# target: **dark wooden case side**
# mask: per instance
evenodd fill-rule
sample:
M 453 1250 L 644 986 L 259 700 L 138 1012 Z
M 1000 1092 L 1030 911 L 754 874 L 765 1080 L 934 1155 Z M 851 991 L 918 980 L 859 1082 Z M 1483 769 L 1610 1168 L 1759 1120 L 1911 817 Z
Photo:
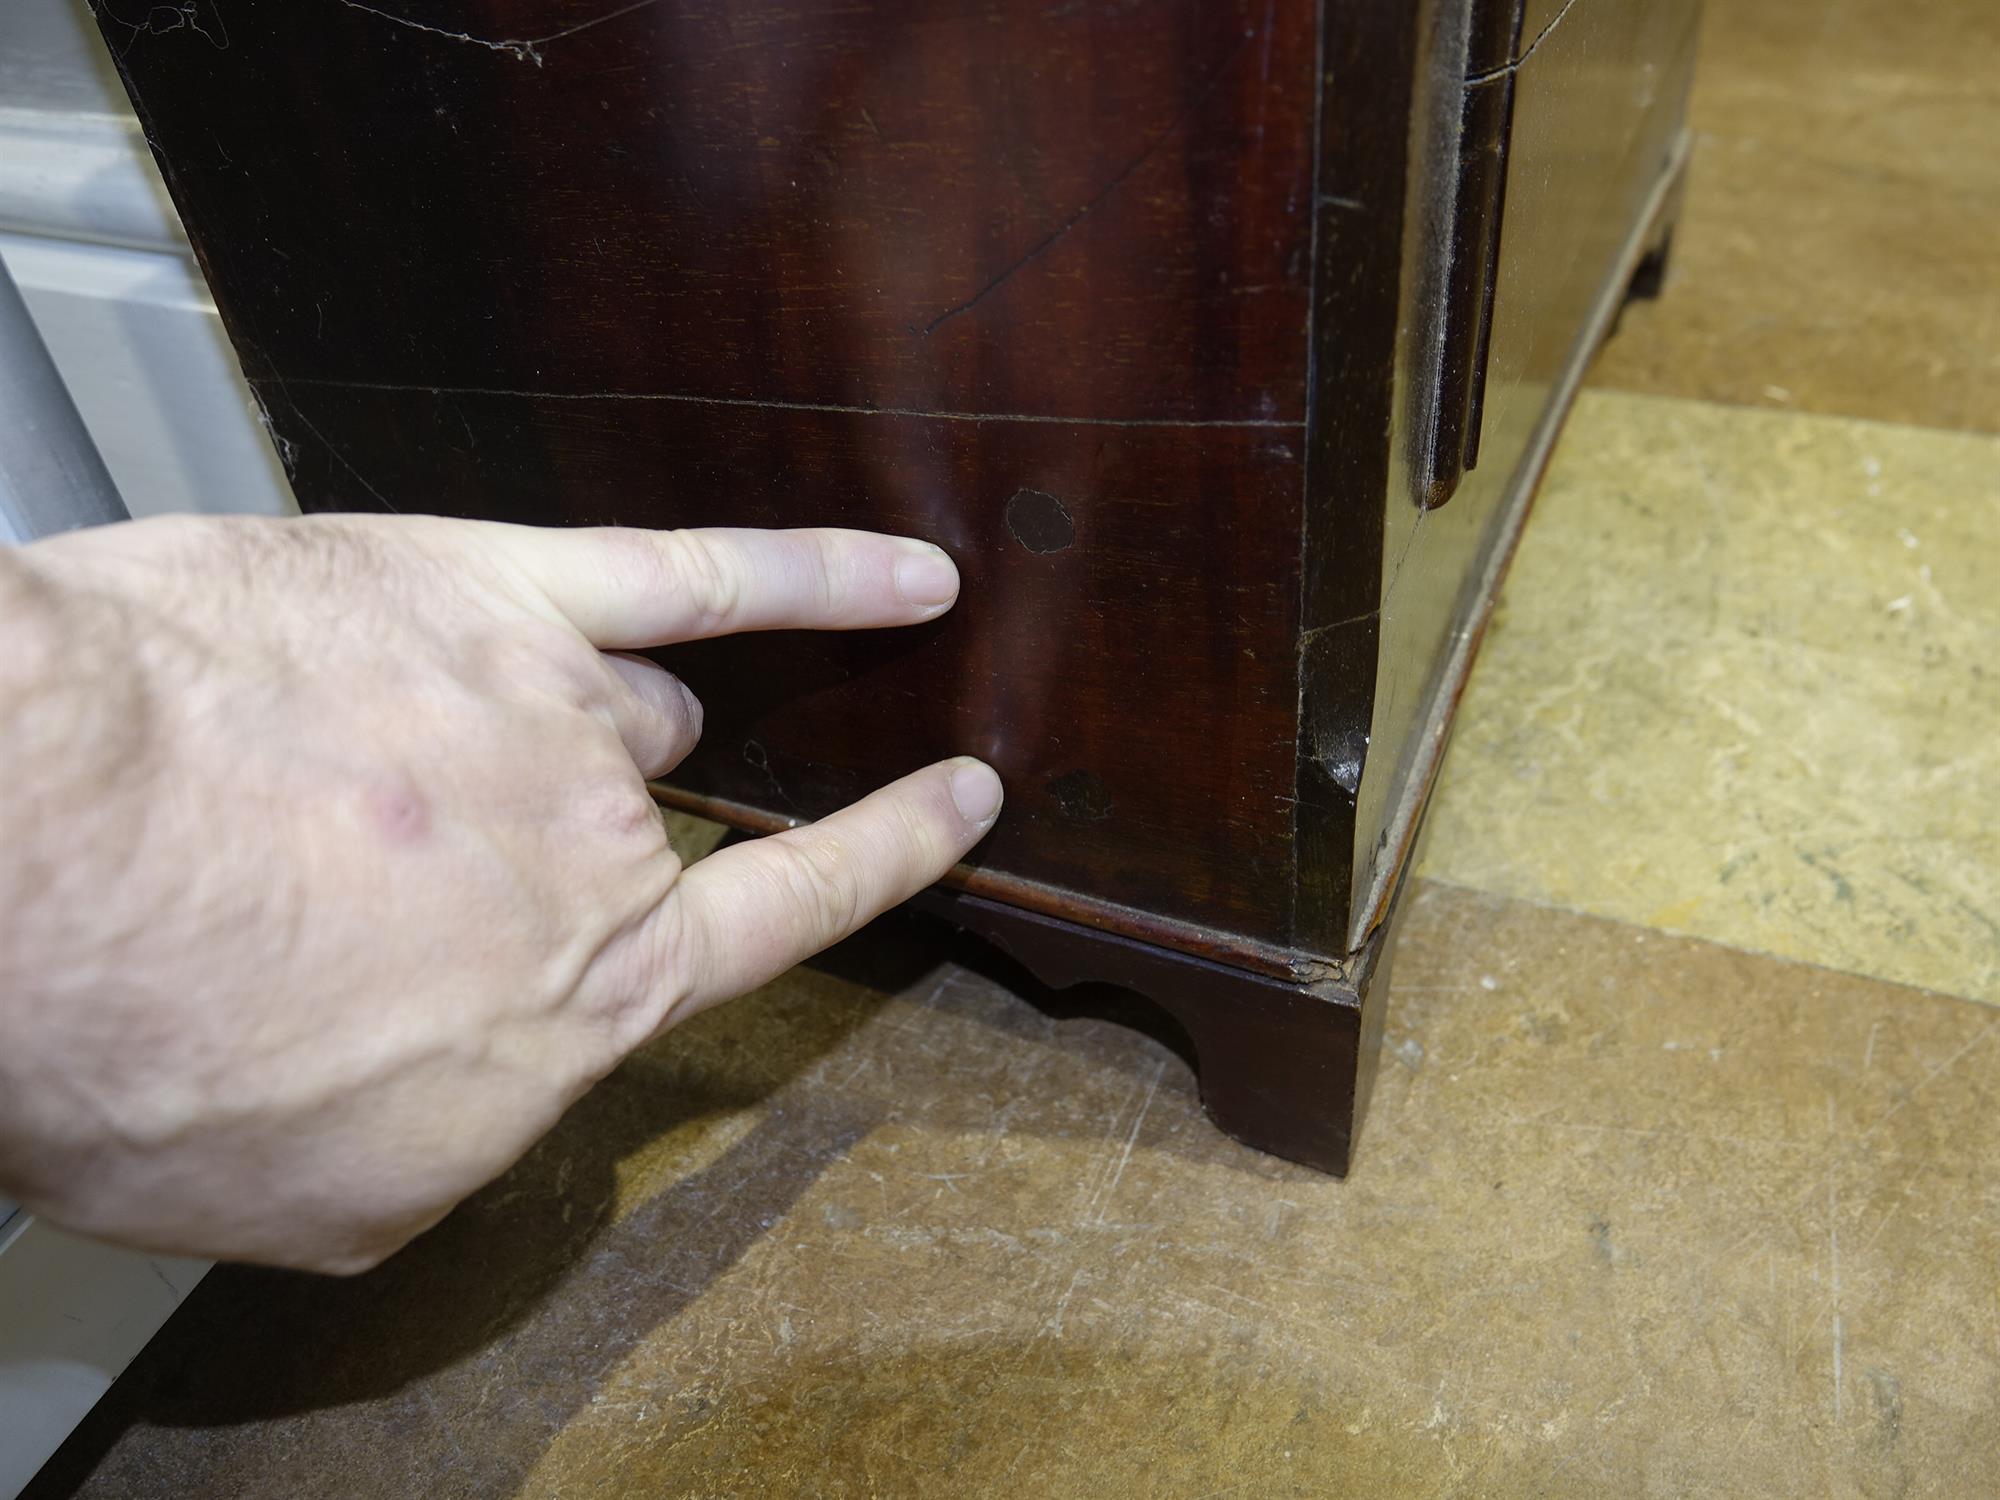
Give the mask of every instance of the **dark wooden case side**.
M 817 816 L 922 761 L 969 749 L 1002 765 L 1011 807 L 978 862 L 1052 910 L 1094 894 L 1255 949 L 1289 950 L 1294 857 L 1298 521 L 1308 279 L 1313 0 L 1066 7 L 1014 0 L 990 13 L 939 3 L 903 7 L 655 6 L 521 50 L 467 41 L 508 35 L 512 5 L 467 5 L 464 36 L 400 22 L 387 9 L 235 0 L 226 30 L 154 27 L 142 0 L 93 0 L 306 509 L 416 509 L 546 523 L 859 525 L 933 536 L 958 554 L 968 587 L 952 615 L 913 632 L 719 643 L 674 658 L 709 701 L 710 741 L 681 778 L 697 794 L 790 818 Z

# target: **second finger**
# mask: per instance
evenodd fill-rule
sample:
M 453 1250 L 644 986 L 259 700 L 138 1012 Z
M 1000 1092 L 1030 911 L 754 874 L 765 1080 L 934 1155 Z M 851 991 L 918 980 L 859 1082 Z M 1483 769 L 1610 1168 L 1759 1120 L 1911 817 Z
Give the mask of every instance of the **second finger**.
M 691 868 L 668 895 L 669 927 L 684 940 L 665 959 L 673 996 L 664 1007 L 675 1019 L 762 984 L 791 965 L 851 934 L 869 920 L 942 877 L 990 829 L 1000 810 L 1003 789 L 992 769 L 963 757 L 916 772 L 813 824 L 728 847 Z

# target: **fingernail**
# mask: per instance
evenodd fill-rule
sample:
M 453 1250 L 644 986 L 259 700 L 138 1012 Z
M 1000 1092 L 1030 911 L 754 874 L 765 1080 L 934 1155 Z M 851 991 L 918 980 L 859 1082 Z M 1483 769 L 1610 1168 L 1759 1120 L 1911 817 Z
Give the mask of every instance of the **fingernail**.
M 955 565 L 946 553 L 929 543 L 905 543 L 905 552 L 895 563 L 894 576 L 897 592 L 906 603 L 923 608 L 933 608 L 951 603 L 958 595 L 959 579 Z
M 957 808 L 968 823 L 977 826 L 990 822 L 998 813 L 1003 796 L 1001 783 L 996 773 L 984 763 L 969 760 L 957 767 L 951 774 L 951 792 Z

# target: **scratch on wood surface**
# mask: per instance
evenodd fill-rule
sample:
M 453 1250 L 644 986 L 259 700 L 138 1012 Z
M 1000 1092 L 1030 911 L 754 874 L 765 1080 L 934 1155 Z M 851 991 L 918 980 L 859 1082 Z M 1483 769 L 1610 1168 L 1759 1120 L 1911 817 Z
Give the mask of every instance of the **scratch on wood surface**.
M 1143 166 L 1207 104 L 1256 33 L 1247 32 L 1174 119 L 1129 162 L 1068 217 L 970 297 L 936 316 L 925 327 L 910 330 L 920 337 L 928 337 L 940 326 L 977 306 L 1024 267 L 1039 258 L 1106 201 Z
M 1543 29 L 1523 52 L 1513 62 L 1476 74 L 1468 75 L 1465 82 L 1468 87 L 1477 86 L 1518 72 L 1564 20 L 1575 5 L 1576 0 L 1566 0 L 1560 11 Z
M 380 18 L 393 24 L 477 47 L 510 55 L 541 67 L 544 61 L 539 48 L 658 4 L 662 0 L 638 0 L 595 17 L 539 37 L 490 39 L 437 26 L 354 0 L 339 0 L 345 6 Z
M 1810 1321 L 1794 1336 L 1791 1332 L 1791 1310 L 1787 1307 L 1786 1363 L 1789 1367 L 1806 1339 L 1816 1331 L 1822 1318 L 1832 1311 L 1836 1381 L 1836 1415 L 1838 1419 L 1840 1370 L 1844 1352 L 1844 1322 L 1838 1310 L 1839 1283 L 1837 1230 L 1830 1225 L 1829 1250 L 1831 1287 L 1827 1298 L 1819 1304 Z M 1924 1167 L 1921 1163 L 1905 1182 L 1903 1193 L 1882 1218 L 1860 1249 L 1865 1258 L 1894 1219 L 1909 1196 Z M 1973 1184 L 1969 1181 L 1960 1184 L 1941 1217 L 1950 1219 L 1955 1211 L 1958 1200 Z M 1833 1182 L 1830 1177 L 1827 1182 L 1830 1220 L 1837 1199 Z
M 1300 631 L 1298 635 L 1299 644 L 1303 646 L 1323 635 L 1379 616 L 1381 611 L 1378 606 L 1347 617 Z
M 277 431 L 262 393 L 252 388 L 251 397 L 255 414 L 267 438 L 272 444 L 289 480 L 293 477 L 297 456 L 298 445 Z
M 229 39 L 219 14 L 211 12 L 205 26 L 201 8 L 203 0 L 184 0 L 179 4 L 152 4 L 147 6 L 143 23 L 133 23 L 117 15 L 106 5 L 99 12 L 106 20 L 125 29 L 128 34 L 127 46 L 119 51 L 120 61 L 141 35 L 164 35 L 187 28 L 203 38 L 219 51 L 229 50 Z
M 1206 429 L 1211 428 L 1304 429 L 1302 420 L 1262 419 L 1111 418 L 1054 414 L 973 412 L 735 397 L 702 396 L 688 393 L 607 391 L 578 392 L 404 382 L 374 382 L 312 377 L 245 377 L 254 389 L 266 383 L 286 387 L 316 388 L 391 393 L 417 393 L 440 397 L 481 397 L 552 401 L 615 401 L 671 403 L 710 407 L 756 409 L 976 423 L 1017 423 L 1124 428 Z
M 1513 1127 L 1543 1127 L 1553 1129 L 1592 1132 L 1652 1139 L 1716 1143 L 1734 1146 L 1766 1146 L 1793 1149 L 1813 1149 L 1817 1142 L 1781 1137 L 1743 1136 L 1670 1127 L 1637 1127 L 1595 1122 L 1557 1120 L 1542 1116 L 1510 1117 L 1504 1122 Z
M 1915 1185 L 1927 1170 L 1932 1170 L 1931 1163 L 1919 1162 L 1913 1170 L 1906 1176 L 1903 1188 L 1896 1201 L 1886 1210 L 1867 1240 L 1860 1247 L 1860 1254 L 1865 1258 L 1908 1201 Z M 1956 1202 L 1956 1194 L 1952 1201 Z
M 1045 1327 L 1045 1331 L 1050 1337 L 1061 1338 L 1067 1309 L 1084 1272 L 1080 1267 L 1073 1274 L 1069 1284 L 1059 1300 L 1052 1318 Z
M 1837 1218 L 1838 1208 L 1836 1187 L 1830 1178 L 1827 1185 L 1828 1198 L 1832 1320 L 1832 1359 L 1834 1390 L 1834 1418 L 1837 1425 L 1841 1422 L 1844 1408 L 1843 1381 L 1844 1325 L 1840 1304 L 1841 1294 L 1841 1275 Z
M 1613 1399 L 1599 1404 L 1595 1416 L 1598 1432 L 1596 1441 L 1589 1445 L 1592 1457 L 1601 1460 L 1610 1448 L 1609 1420 L 1650 1377 L 1664 1375 L 1676 1367 L 1691 1348 L 1700 1331 L 1694 1320 L 1671 1355 L 1626 1384 Z M 1710 1306 L 1709 1286 L 1718 1268 L 1733 1263 L 1738 1251 L 1755 1239 L 1769 1232 L 1768 1225 L 1755 1224 L 1708 1256 L 1689 1276 L 1683 1304 L 1695 1307 Z M 1562 1474 L 1583 1456 L 1587 1444 L 1577 1443 L 1569 1448 L 1550 1472 L 1550 1481 Z M 1802 1206 L 1810 1197 L 1800 1200 Z
M 1906 1096 L 1877 1119 L 1859 1137 L 1859 1141 L 1867 1141 L 1914 1100 L 1916 1096 L 1937 1079 L 1955 1067 L 1962 1059 L 1991 1034 L 2000 1020 L 1989 1022 L 1913 1087 Z
M 438 1403 L 427 1382 L 419 1379 L 416 1389 L 452 1453 L 452 1467 L 459 1467 L 467 1464 L 467 1457 L 452 1423 Z
M 1197 1284 L 1223 1297 L 1244 1303 L 1254 1308 L 1272 1320 L 1277 1320 L 1283 1316 L 1275 1307 L 1246 1294 L 1212 1282 L 1198 1282 Z
M 369 482 L 340 451 L 304 414 L 294 402 L 292 406 L 292 413 L 318 441 L 327 454 L 358 483 L 372 497 L 389 512 L 400 514 L 400 509 Z
M 1098 1189 L 1086 1206 L 1080 1222 L 1089 1220 L 1092 1210 L 1096 1211 L 1095 1223 L 1101 1227 L 1105 1222 L 1105 1214 L 1129 1161 L 1138 1134 L 1166 1069 L 1166 1061 L 1162 1059 L 1155 1071 L 1133 1120 L 1114 1168 L 1105 1184 Z

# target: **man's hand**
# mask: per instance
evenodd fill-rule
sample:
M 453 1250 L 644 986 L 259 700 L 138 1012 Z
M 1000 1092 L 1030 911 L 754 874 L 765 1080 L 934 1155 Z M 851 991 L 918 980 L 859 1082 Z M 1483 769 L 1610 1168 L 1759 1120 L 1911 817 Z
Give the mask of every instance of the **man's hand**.
M 1001 786 L 989 768 L 964 759 L 920 771 L 814 826 L 729 848 L 683 873 L 643 783 L 679 763 L 701 733 L 701 706 L 658 665 L 608 653 L 754 629 L 887 627 L 936 617 L 956 598 L 957 572 L 936 547 L 853 532 L 546 530 L 426 518 L 324 516 L 288 522 L 175 518 L 74 533 L 0 557 L 0 924 L 0 1187 L 70 1228 L 163 1250 L 348 1272 L 377 1263 L 509 1165 L 632 1049 L 693 1012 L 763 982 L 941 876 L 995 821 Z

